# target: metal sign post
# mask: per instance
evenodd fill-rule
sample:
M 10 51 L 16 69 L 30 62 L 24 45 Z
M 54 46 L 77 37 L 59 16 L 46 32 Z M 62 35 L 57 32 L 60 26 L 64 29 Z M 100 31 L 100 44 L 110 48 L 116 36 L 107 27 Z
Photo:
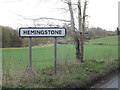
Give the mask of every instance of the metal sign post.
M 57 52 L 57 37 L 54 37 L 54 72 L 56 75 L 56 64 Z
M 54 37 L 55 38 L 54 43 L 54 72 L 56 75 L 56 65 L 57 51 L 57 37 L 64 37 L 66 34 L 66 29 L 64 28 L 55 27 L 43 28 L 37 27 L 39 28 L 35 27 L 30 27 L 26 28 L 20 28 L 19 31 L 19 36 L 22 37 L 28 37 L 29 39 L 29 66 L 28 66 L 30 71 L 31 69 L 32 71 L 32 37 Z
M 29 37 L 29 70 L 32 70 L 32 39 L 33 38 Z

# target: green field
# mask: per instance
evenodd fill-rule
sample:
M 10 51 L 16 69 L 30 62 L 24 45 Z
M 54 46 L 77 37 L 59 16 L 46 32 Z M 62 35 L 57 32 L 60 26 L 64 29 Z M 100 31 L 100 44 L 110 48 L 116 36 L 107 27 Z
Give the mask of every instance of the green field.
M 8 70 L 15 71 L 22 70 L 27 68 L 28 60 L 28 48 L 3 48 L 2 51 L 3 70 Z M 117 59 L 118 57 L 118 46 L 114 45 L 85 45 L 84 48 L 84 60 L 104 60 Z M 53 45 L 49 45 L 51 46 L 47 46 L 41 47 L 42 46 L 34 47 L 32 48 L 33 52 L 33 68 L 36 69 L 42 69 L 51 66 L 53 66 Z M 57 63 L 61 63 L 72 60 L 75 60 L 75 48 L 73 44 L 66 44 L 62 45 L 57 45 Z M 100 42 L 104 43 L 117 44 L 117 37 L 104 37 L 106 38 L 97 39 L 89 41 L 91 43 L 96 43 Z
M 118 37 L 116 36 L 108 36 L 110 37 L 106 37 L 98 39 L 90 40 L 86 42 L 93 43 L 99 43 L 112 44 L 118 44 Z

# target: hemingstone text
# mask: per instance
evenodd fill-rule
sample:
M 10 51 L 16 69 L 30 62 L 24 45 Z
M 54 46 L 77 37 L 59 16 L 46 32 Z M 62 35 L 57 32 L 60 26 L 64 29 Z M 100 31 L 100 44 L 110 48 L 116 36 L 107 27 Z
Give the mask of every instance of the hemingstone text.
M 65 36 L 65 29 L 63 28 L 47 28 L 49 29 L 45 28 L 20 28 L 19 31 L 20 36 L 23 37 L 60 37 Z

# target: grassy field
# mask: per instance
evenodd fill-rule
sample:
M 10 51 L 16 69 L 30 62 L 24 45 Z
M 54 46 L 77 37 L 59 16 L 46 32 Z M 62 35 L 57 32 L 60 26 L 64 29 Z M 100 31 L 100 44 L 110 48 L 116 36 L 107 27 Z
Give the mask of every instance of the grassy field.
M 33 66 L 34 70 L 32 70 L 36 73 L 26 73 L 25 69 L 27 68 L 28 60 L 28 48 L 4 48 L 2 49 L 3 53 L 2 57 L 3 65 L 3 87 L 12 88 L 59 88 L 71 87 L 72 88 L 80 87 L 84 87 L 84 85 L 94 80 L 95 78 L 95 81 L 97 77 L 105 75 L 106 73 L 116 69 L 118 66 L 118 46 L 116 45 L 96 45 L 88 44 L 84 46 L 84 63 L 80 64 L 77 62 L 75 62 L 75 49 L 74 45 L 70 44 L 58 44 L 57 47 L 57 63 L 60 65 L 57 65 L 57 73 L 55 76 L 54 72 L 54 68 L 49 66 L 53 66 L 53 45 L 39 46 L 33 47 Z M 102 39 L 96 39 L 95 41 L 97 40 L 101 42 L 107 43 L 108 43 L 107 36 L 104 41 L 103 37 Z M 116 40 L 118 38 L 116 37 L 108 37 L 108 39 L 110 38 L 117 38 L 111 40 Z M 113 43 L 111 44 L 115 44 L 118 42 L 116 41 L 110 41 Z M 72 62 L 67 62 L 70 61 Z
M 112 44 L 118 44 L 118 37 L 116 36 L 108 36 L 110 37 L 106 37 L 97 39 L 92 40 L 88 40 L 89 43 L 99 43 Z
M 2 48 L 3 54 L 2 58 L 3 62 L 3 69 L 5 69 L 5 70 L 9 68 L 9 69 L 14 71 L 17 70 L 21 70 L 27 68 L 28 60 L 28 48 L 4 48 L 3 50 Z M 118 47 L 113 45 L 112 46 L 106 45 L 85 45 L 84 48 L 84 59 L 87 60 L 100 60 L 111 59 L 117 59 L 118 57 Z M 32 48 L 33 52 L 33 68 L 36 69 L 42 69 L 46 67 L 53 66 L 53 45 L 49 45 L 47 46 L 43 46 L 45 47 L 40 46 L 34 47 Z M 72 60 L 75 60 L 75 50 L 74 45 L 70 44 L 66 44 L 64 45 L 57 45 L 57 63 L 60 63 Z M 96 42 L 108 43 L 117 44 L 117 37 L 107 37 L 103 38 L 94 40 L 91 40 L 90 43 L 98 43 Z

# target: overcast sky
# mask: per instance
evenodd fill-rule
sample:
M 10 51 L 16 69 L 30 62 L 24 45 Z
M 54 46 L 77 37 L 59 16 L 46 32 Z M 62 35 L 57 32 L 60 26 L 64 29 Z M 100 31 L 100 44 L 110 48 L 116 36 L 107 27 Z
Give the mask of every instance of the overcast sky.
M 56 18 L 65 19 L 69 20 L 69 13 L 65 13 L 62 9 L 59 8 L 67 8 L 67 5 L 61 2 L 59 1 L 61 0 L 0 0 L 0 12 L 1 10 L 0 17 L 0 25 L 10 26 L 11 27 L 16 28 L 20 28 L 20 27 L 28 25 L 28 26 L 33 24 L 33 22 L 29 20 L 24 19 L 19 16 L 20 15 L 31 18 L 46 17 Z M 88 0 L 87 13 L 88 15 L 87 22 L 89 22 L 89 27 L 101 27 L 101 28 L 114 31 L 118 25 L 118 1 L 120 0 Z M 78 0 L 73 0 L 76 1 Z M 81 0 L 83 1 L 85 0 Z

